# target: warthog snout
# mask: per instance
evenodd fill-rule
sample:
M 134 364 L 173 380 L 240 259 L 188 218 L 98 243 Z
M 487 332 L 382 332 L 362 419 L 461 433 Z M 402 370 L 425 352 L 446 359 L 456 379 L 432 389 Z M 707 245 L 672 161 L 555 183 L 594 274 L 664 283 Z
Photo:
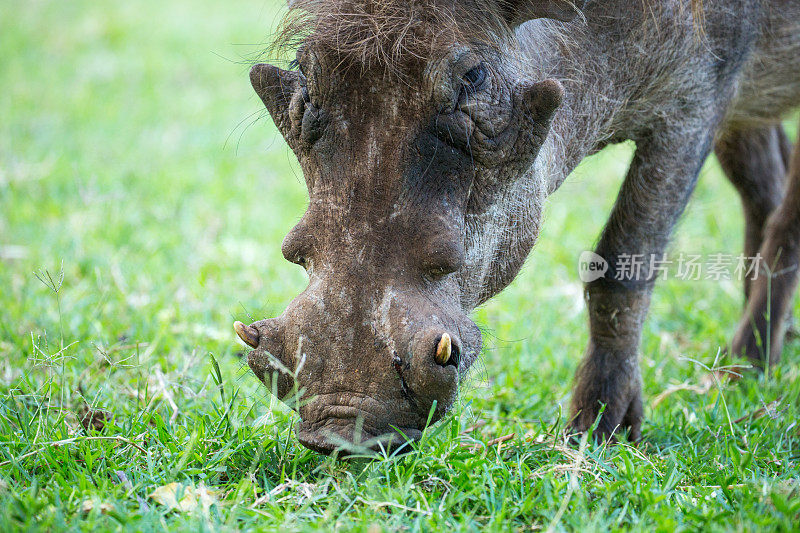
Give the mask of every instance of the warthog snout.
M 480 349 L 480 332 L 465 315 L 457 316 L 415 294 L 412 289 L 404 292 L 393 289 L 365 291 L 356 305 L 342 301 L 357 291 L 314 290 L 313 286 L 294 300 L 281 317 L 247 325 L 236 321 L 234 327 L 241 340 L 255 349 L 248 354 L 248 364 L 260 380 L 275 394 L 300 414 L 301 420 L 296 429 L 298 440 L 307 447 L 325 453 L 354 445 L 375 450 L 397 448 L 407 441 L 419 439 L 427 423 L 437 421 L 453 403 L 457 395 L 459 375 Z M 326 313 L 327 309 L 350 310 L 333 315 Z

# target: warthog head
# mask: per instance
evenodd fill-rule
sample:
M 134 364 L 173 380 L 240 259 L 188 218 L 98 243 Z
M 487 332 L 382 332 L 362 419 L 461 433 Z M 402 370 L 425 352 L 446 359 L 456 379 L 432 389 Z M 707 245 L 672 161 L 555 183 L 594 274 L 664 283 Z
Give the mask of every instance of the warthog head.
M 267 64 L 254 65 L 250 73 L 252 84 L 302 166 L 310 198 L 308 210 L 282 242 L 283 256 L 308 271 L 309 284 L 279 317 L 235 327 L 240 337 L 254 349 L 247 358 L 251 368 L 280 398 L 292 397 L 301 418 L 295 434 L 306 447 L 326 453 L 344 441 L 388 448 L 419 437 L 427 423 L 440 419 L 457 397 L 459 383 L 481 350 L 481 333 L 467 313 L 507 285 L 517 273 L 538 232 L 540 206 L 546 189 L 529 172 L 547 135 L 551 117 L 562 99 L 562 87 L 554 80 L 525 78 L 503 47 L 514 40 L 512 27 L 525 18 L 566 16 L 562 2 L 519 2 L 526 7 L 459 0 L 426 1 L 293 1 L 282 37 L 298 44 L 296 68 L 285 71 Z

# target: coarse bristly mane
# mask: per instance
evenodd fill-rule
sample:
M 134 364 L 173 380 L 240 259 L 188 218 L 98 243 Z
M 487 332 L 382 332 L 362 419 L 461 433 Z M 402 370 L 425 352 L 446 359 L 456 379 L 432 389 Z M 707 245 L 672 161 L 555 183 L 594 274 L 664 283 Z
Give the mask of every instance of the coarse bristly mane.
M 355 63 L 366 69 L 381 68 L 387 71 L 398 71 L 403 63 L 431 59 L 454 43 L 467 43 L 495 46 L 509 35 L 510 31 L 494 2 L 467 0 L 291 0 L 287 13 L 279 28 L 271 52 L 280 54 L 302 45 L 314 49 L 315 53 L 329 55 L 335 64 Z
M 388 72 L 400 73 L 410 62 L 426 61 L 439 56 L 454 44 L 461 43 L 499 48 L 506 44 L 513 31 L 502 14 L 515 0 L 288 0 L 288 10 L 279 27 L 272 44 L 266 52 L 274 58 L 286 57 L 287 53 L 303 45 L 328 58 L 331 65 L 357 65 L 366 70 L 378 68 Z M 687 4 L 679 1 L 679 5 L 688 5 L 699 36 L 704 34 L 704 0 L 688 0 Z M 667 3 L 662 0 L 640 0 L 650 9 L 657 9 Z

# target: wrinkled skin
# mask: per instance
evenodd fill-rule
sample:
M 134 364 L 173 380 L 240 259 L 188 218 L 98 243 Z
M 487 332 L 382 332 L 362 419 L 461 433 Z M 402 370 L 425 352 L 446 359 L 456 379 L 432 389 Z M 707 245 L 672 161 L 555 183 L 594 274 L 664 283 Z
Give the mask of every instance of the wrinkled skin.
M 509 29 L 536 17 L 562 21 L 521 25 L 501 48 L 479 38 L 440 43 L 433 54 L 402 54 L 393 74 L 381 65 L 337 56 L 338 33 L 325 45 L 302 46 L 298 53 L 299 70 L 285 71 L 269 65 L 254 65 L 250 80 L 302 166 L 310 197 L 309 209 L 283 242 L 283 256 L 307 270 L 310 284 L 277 318 L 235 326 L 240 337 L 253 348 L 247 360 L 256 375 L 299 413 L 298 440 L 325 454 L 348 442 L 384 450 L 420 436 L 427 423 L 440 419 L 457 398 L 459 383 L 481 351 L 481 335 L 467 313 L 511 283 L 538 236 L 543 203 L 582 159 L 611 142 L 633 139 L 638 147 L 596 251 L 610 263 L 608 275 L 585 286 L 591 338 L 577 375 L 571 405 L 571 429 L 582 433 L 597 423 L 596 436 L 611 437 L 619 430 L 638 440 L 643 410 L 637 352 L 655 278 L 614 279 L 624 254 L 661 255 L 696 182 L 700 167 L 714 144 L 745 202 L 750 249 L 775 257 L 783 249 L 785 279 L 776 284 L 782 313 L 797 283 L 800 195 L 783 193 L 781 173 L 785 171 L 777 134 L 764 134 L 775 120 L 800 102 L 799 4 L 785 1 L 704 0 L 704 36 L 699 39 L 690 0 L 588 2 L 577 20 L 573 3 L 556 0 L 506 0 L 494 12 Z M 764 314 L 769 289 L 756 285 L 731 350 L 760 362 L 756 339 L 781 332 L 780 314 L 770 332 L 751 318 Z M 481 15 L 494 3 L 461 0 L 451 4 Z M 341 2 L 375 7 L 371 0 L 331 0 L 318 6 Z

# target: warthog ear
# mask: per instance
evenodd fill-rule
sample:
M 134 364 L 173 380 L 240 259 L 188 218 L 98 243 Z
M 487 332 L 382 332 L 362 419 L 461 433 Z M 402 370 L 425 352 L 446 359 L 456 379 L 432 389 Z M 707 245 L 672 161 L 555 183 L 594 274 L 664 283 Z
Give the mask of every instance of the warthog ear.
M 586 4 L 586 0 L 497 0 L 499 6 L 507 22 L 513 27 L 518 26 L 528 20 L 539 18 L 548 18 L 563 21 L 569 21 L 576 17 Z
M 556 79 L 547 79 L 539 82 L 522 83 L 518 90 L 520 94 L 524 108 L 531 118 L 540 124 L 549 125 L 552 116 L 563 100 L 564 92 L 562 85 Z
M 564 94 L 563 88 L 559 82 L 553 79 L 548 79 L 538 82 L 523 82 L 516 88 L 514 97 L 515 105 L 521 112 L 522 116 L 517 118 L 517 138 L 512 151 L 516 154 L 525 154 L 529 157 L 535 158 L 548 135 L 552 118 L 555 112 L 561 104 Z
M 299 79 L 298 73 L 293 71 L 286 71 L 269 64 L 255 64 L 250 71 L 250 80 L 255 91 L 261 99 L 281 132 L 289 131 L 289 105 L 298 87 Z

